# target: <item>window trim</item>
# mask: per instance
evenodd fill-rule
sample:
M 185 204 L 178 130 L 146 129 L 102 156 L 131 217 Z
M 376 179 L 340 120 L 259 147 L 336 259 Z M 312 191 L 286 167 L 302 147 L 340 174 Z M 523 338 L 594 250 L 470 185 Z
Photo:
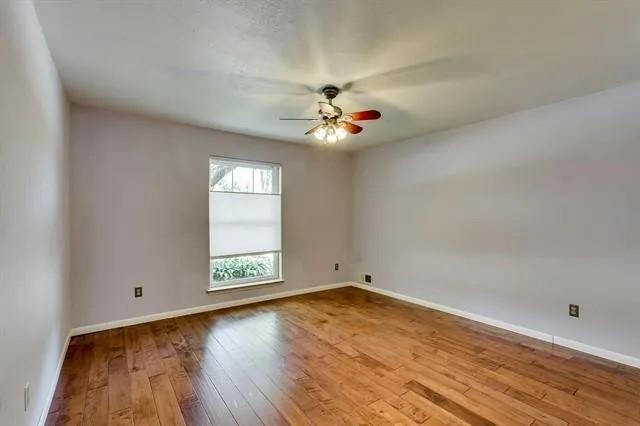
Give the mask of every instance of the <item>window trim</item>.
M 217 159 L 221 161 L 225 161 L 237 163 L 243 163 L 249 165 L 256 166 L 260 168 L 266 168 L 265 165 L 270 166 L 275 166 L 282 167 L 282 163 L 273 162 L 258 160 L 251 160 L 235 157 L 224 156 L 211 154 L 209 156 L 210 159 Z
M 262 195 L 281 196 L 281 194 L 279 193 L 264 193 L 256 192 L 236 191 L 227 191 L 215 190 L 211 190 L 208 192 L 226 193 L 241 194 L 258 195 Z
M 207 291 L 207 293 L 215 293 L 228 291 L 239 290 L 243 290 L 250 289 L 255 287 L 271 285 L 285 283 L 284 279 L 276 279 L 272 280 L 248 283 L 225 286 L 210 287 Z
M 244 256 L 248 256 L 273 253 L 277 255 L 276 267 L 277 269 L 276 274 L 267 276 L 244 278 L 233 280 L 229 280 L 213 286 L 211 268 L 209 272 L 209 282 L 207 293 L 211 293 L 222 292 L 232 290 L 242 290 L 264 285 L 271 285 L 280 283 L 284 283 L 284 275 L 282 266 L 283 262 L 283 247 L 278 251 L 273 251 L 235 254 L 210 257 L 209 265 L 211 265 L 211 260 L 215 259 Z M 246 167 L 250 167 L 262 169 L 273 169 L 276 173 L 276 178 L 277 192 L 271 193 L 255 192 L 233 191 L 227 191 L 213 190 L 209 185 L 209 192 L 231 193 L 238 194 L 273 195 L 282 196 L 282 164 L 271 162 L 255 160 L 249 160 L 237 158 L 214 155 L 209 155 L 209 164 L 211 164 L 211 160 L 227 161 L 231 163 L 240 163 Z M 282 228 L 282 211 L 281 209 L 280 222 Z M 279 201 L 282 207 L 282 197 Z

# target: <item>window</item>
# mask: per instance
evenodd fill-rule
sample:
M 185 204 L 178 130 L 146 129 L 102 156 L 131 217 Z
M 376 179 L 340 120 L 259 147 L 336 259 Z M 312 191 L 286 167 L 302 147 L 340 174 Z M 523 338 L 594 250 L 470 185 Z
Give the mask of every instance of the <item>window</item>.
M 281 166 L 276 164 L 215 157 L 211 157 L 209 174 L 210 282 L 210 290 L 247 286 L 282 280 L 281 265 Z

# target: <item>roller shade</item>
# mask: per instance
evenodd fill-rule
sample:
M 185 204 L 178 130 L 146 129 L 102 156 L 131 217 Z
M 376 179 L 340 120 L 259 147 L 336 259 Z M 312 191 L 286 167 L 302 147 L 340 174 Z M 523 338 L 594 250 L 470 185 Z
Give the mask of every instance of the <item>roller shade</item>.
M 210 192 L 209 196 L 210 204 L 210 257 L 277 251 L 281 251 L 281 196 L 277 194 L 262 194 L 235 192 Z

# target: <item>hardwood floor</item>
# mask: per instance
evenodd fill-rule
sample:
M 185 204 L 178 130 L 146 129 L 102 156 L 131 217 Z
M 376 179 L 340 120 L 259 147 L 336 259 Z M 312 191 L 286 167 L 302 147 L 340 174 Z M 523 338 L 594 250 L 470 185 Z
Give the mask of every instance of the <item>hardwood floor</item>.
M 582 354 L 454 316 L 401 302 L 354 288 L 345 288 L 248 306 L 188 316 L 75 337 L 70 344 L 48 419 L 47 425 L 213 425 L 340 424 L 511 425 L 640 425 L 640 370 Z

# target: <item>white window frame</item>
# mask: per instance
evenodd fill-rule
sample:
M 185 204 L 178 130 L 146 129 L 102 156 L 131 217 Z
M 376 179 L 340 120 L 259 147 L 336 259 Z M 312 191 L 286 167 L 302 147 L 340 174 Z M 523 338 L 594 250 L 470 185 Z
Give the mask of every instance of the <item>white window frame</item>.
M 282 263 L 282 249 L 277 251 L 272 251 L 251 253 L 233 254 L 221 256 L 210 256 L 209 287 L 207 292 L 213 292 L 264 285 L 280 283 L 284 282 Z M 218 282 L 214 282 L 212 276 L 211 264 L 213 259 L 218 259 L 260 255 L 263 254 L 273 254 L 275 257 L 273 266 L 275 273 L 271 275 L 256 277 L 242 278 Z M 212 160 L 226 161 L 255 169 L 260 168 L 274 170 L 274 184 L 277 189 L 274 193 L 270 193 L 235 191 L 214 191 L 213 188 L 209 187 L 209 192 L 216 192 L 241 194 L 279 195 L 282 204 L 282 165 L 277 163 L 240 159 L 235 158 L 210 155 L 209 160 L 209 168 Z M 253 173 L 252 182 L 253 191 L 255 191 L 255 173 Z M 232 181 L 231 186 L 233 189 L 233 170 L 232 173 Z M 282 224 L 282 215 L 279 222 Z M 209 186 L 211 177 L 209 175 Z

